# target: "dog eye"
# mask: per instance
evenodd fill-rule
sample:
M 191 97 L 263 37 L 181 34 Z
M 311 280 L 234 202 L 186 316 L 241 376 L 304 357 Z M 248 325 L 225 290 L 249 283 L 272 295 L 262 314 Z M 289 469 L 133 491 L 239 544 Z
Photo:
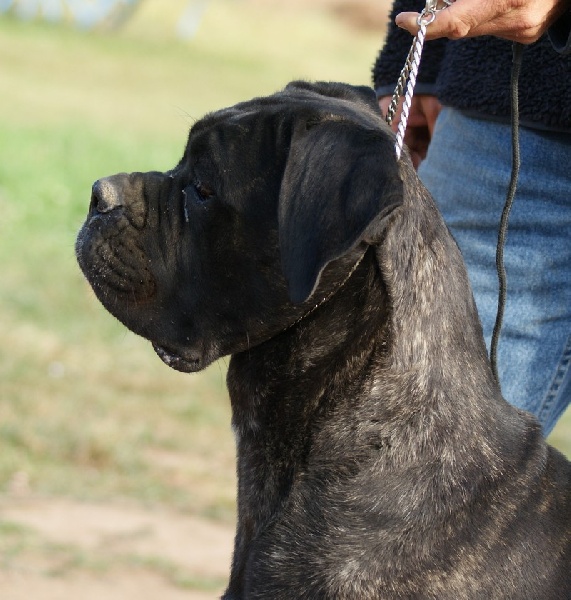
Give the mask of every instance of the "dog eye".
M 194 181 L 193 183 L 182 190 L 184 216 L 186 221 L 189 222 L 189 212 L 191 204 L 198 205 L 202 205 L 215 196 L 213 190 L 199 181 Z
M 202 182 L 198 180 L 194 181 L 192 185 L 194 189 L 200 200 L 205 201 L 211 199 L 214 195 L 212 189 L 202 183 Z

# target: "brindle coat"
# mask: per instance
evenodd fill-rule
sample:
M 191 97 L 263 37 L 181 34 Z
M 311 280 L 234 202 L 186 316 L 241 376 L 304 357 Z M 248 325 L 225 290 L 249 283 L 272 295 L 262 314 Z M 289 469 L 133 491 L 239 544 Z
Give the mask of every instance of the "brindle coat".
M 181 371 L 197 371 L 223 355 L 232 354 L 228 377 L 238 458 L 238 521 L 232 572 L 225 600 L 407 600 L 561 600 L 571 597 L 571 464 L 543 441 L 536 419 L 506 404 L 492 376 L 480 326 L 460 252 L 408 160 L 395 161 L 392 135 L 380 118 L 372 91 L 339 84 L 296 83 L 271 97 L 255 99 L 209 115 L 192 127 L 182 161 L 170 172 L 120 174 L 95 182 L 89 215 L 76 243 L 79 263 L 102 303 L 129 328 L 150 340 L 165 363 Z

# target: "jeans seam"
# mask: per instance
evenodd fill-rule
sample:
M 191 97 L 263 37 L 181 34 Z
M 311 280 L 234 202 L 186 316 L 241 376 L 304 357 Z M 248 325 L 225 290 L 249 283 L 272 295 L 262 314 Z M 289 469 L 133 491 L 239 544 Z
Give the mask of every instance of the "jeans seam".
M 560 359 L 555 370 L 554 376 L 541 404 L 541 408 L 538 414 L 539 420 L 544 424 L 546 418 L 549 414 L 556 399 L 565 376 L 571 365 L 571 337 L 570 335 L 564 348 Z

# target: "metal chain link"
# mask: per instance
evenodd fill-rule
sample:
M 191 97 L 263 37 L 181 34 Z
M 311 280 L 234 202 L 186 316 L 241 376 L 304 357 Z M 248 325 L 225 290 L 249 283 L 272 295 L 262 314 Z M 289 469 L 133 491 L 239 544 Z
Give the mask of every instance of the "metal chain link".
M 385 119 L 390 126 L 395 115 L 406 84 L 406 91 L 396 137 L 395 148 L 397 159 L 400 159 L 404 142 L 404 137 L 408 120 L 424 43 L 427 28 L 434 20 L 438 11 L 443 10 L 455 2 L 455 0 L 441 0 L 442 6 L 438 0 L 426 0 L 425 7 L 417 19 L 419 30 L 414 38 L 403 68 L 400 74 Z

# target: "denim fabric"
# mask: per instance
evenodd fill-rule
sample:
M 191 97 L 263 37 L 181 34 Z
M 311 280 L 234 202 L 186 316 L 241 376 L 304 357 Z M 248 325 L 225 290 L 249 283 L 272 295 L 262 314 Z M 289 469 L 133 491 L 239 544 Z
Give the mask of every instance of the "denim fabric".
M 520 132 L 521 168 L 517 193 L 510 217 L 505 252 L 508 286 L 507 304 L 498 352 L 498 366 L 503 396 L 512 404 L 535 414 L 541 422 L 545 434 L 549 433 L 571 400 L 571 134 L 557 134 L 522 128 Z M 461 250 L 468 269 L 486 340 L 489 347 L 497 310 L 498 284 L 495 262 L 498 226 L 508 187 L 511 169 L 511 127 L 507 124 L 475 118 L 453 109 L 444 108 L 439 116 L 426 160 L 419 167 L 419 175 L 436 200 Z

